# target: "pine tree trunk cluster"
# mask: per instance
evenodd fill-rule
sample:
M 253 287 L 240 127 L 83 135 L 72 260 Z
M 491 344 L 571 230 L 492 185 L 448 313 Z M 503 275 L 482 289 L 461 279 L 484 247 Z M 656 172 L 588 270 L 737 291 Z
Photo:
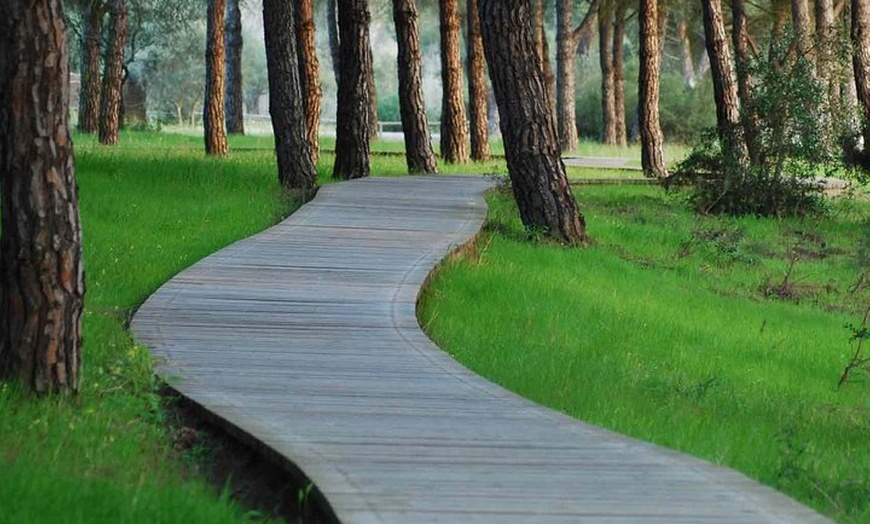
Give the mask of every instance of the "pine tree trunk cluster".
M 226 123 L 224 103 L 226 63 L 224 30 L 225 26 L 226 0 L 209 0 L 207 14 L 207 43 L 205 59 L 206 63 L 206 89 L 203 110 L 203 119 L 205 142 L 205 151 L 207 155 L 222 157 L 228 154 L 228 146 L 226 132 Z
M 279 180 L 282 186 L 305 200 L 314 194 L 317 184 L 317 174 L 305 126 L 305 104 L 302 95 L 298 58 L 296 27 L 294 20 L 294 6 L 282 0 L 263 0 L 264 31 L 268 71 L 270 112 L 274 134 Z
M 295 17 L 300 79 L 303 97 L 305 101 L 305 120 L 307 137 L 314 163 L 319 159 L 320 151 L 319 135 L 320 131 L 320 117 L 322 98 L 322 90 L 320 82 L 319 62 L 317 57 L 316 42 L 316 30 L 314 16 L 314 0 L 299 0 L 295 4 L 296 8 Z
M 19 378 L 27 387 L 40 394 L 77 392 L 79 388 L 81 360 L 81 324 L 84 290 L 80 223 L 73 163 L 73 151 L 68 122 L 69 60 L 65 21 L 61 0 L 8 0 L 0 9 L 0 225 L 0 376 Z
M 99 122 L 101 83 L 100 69 L 101 57 L 101 44 L 104 10 L 104 0 L 91 0 L 84 13 L 82 37 L 81 84 L 77 129 L 82 133 L 97 133 L 99 129 Z
M 489 141 L 488 114 L 488 94 L 484 52 L 478 12 L 478 0 L 467 0 L 467 21 L 466 50 L 469 87 L 469 94 L 471 154 L 471 160 L 478 162 L 489 160 L 491 156 Z
M 240 0 L 227 0 L 226 22 L 225 29 L 226 74 L 225 110 L 227 132 L 231 134 L 244 134 L 244 109 L 242 63 L 243 40 L 241 12 L 239 4 Z
M 546 83 L 532 32 L 528 0 L 480 0 L 479 8 L 485 52 L 500 115 L 500 121 L 509 173 L 514 193 L 524 225 L 532 230 L 537 230 L 568 244 L 587 242 L 584 220 L 571 193 L 562 160 L 555 119 L 549 108 Z
M 409 173 L 414 174 L 426 173 L 433 174 L 438 171 L 431 141 L 424 97 L 421 64 L 421 55 L 419 33 L 419 15 L 415 0 L 393 0 L 393 12 L 398 46 L 397 63 L 400 110 L 405 147 L 406 160 Z
M 369 28 L 371 17 L 366 0 L 338 0 L 338 24 L 341 71 L 338 84 L 338 96 L 336 142 L 336 157 L 333 169 L 333 177 L 343 179 L 351 179 L 370 176 L 370 147 L 369 143 L 371 102 L 369 90 L 370 84 L 369 77 L 372 66 L 370 49 Z
M 112 0 L 110 7 L 110 28 L 102 83 L 99 122 L 99 142 L 104 145 L 116 145 L 119 140 L 119 132 L 121 121 L 121 95 L 124 59 L 124 50 L 127 40 L 127 10 L 125 0 Z

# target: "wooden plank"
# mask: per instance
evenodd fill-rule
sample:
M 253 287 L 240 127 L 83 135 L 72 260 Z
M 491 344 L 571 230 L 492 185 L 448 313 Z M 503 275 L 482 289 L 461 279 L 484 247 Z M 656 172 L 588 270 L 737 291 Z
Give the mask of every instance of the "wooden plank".
M 820 515 L 733 471 L 585 424 L 527 401 L 469 372 L 431 343 L 417 326 L 414 301 L 427 275 L 446 253 L 468 241 L 480 228 L 487 212 L 481 195 L 492 184 L 483 178 L 434 176 L 360 180 L 322 188 L 316 199 L 278 226 L 233 245 L 191 267 L 166 284 L 141 307 L 133 321 L 134 334 L 161 359 L 160 372 L 180 391 L 231 427 L 304 471 L 324 494 L 336 515 L 345 523 L 533 523 L 827 522 Z

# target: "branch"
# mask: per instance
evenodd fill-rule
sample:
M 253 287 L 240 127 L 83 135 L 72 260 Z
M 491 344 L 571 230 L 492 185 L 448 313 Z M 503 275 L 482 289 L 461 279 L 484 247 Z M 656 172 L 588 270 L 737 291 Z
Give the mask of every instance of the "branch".
M 574 46 L 578 46 L 582 39 L 591 37 L 591 33 L 594 31 L 597 20 L 597 16 L 600 0 L 592 0 L 588 10 L 582 21 L 580 23 L 573 31 L 571 37 L 573 40 Z

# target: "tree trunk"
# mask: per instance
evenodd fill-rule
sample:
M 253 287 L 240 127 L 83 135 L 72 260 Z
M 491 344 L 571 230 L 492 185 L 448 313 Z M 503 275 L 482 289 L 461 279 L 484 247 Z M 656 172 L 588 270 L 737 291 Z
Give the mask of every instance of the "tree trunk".
M 852 0 L 851 7 L 851 38 L 853 46 L 853 65 L 857 95 L 863 118 L 862 126 L 865 152 L 870 150 L 870 4 L 864 0 Z
M 707 52 L 710 59 L 711 70 L 714 87 L 714 94 L 717 111 L 717 125 L 720 138 L 722 142 L 728 168 L 745 168 L 747 160 L 745 145 L 740 136 L 740 115 L 737 89 L 732 72 L 730 53 L 721 4 L 721 0 L 701 0 L 702 4 Z
M 461 28 L 458 0 L 439 0 L 441 44 L 441 71 L 443 91 L 441 125 L 441 156 L 447 163 L 466 163 L 469 157 L 468 146 L 468 124 L 465 111 L 460 44 Z
M 552 237 L 569 244 L 586 242 L 585 222 L 571 193 L 561 156 L 555 120 L 547 106 L 546 85 L 532 34 L 528 0 L 480 0 L 479 8 L 485 51 L 497 102 L 511 183 L 523 223 L 529 230 L 540 230 Z
M 302 95 L 298 58 L 296 27 L 294 23 L 294 6 L 283 0 L 263 0 L 263 14 L 269 86 L 269 98 L 278 167 L 278 178 L 283 187 L 293 191 L 304 200 L 312 196 L 317 184 L 317 174 L 309 141 L 306 133 L 304 101 Z
M 423 89 L 418 21 L 419 17 L 415 0 L 393 0 L 393 10 L 398 46 L 397 66 L 398 72 L 400 109 L 408 170 L 410 174 L 428 173 L 433 174 L 437 172 L 436 161 L 431 142 Z
M 371 64 L 367 71 L 367 75 L 366 79 L 368 84 L 369 102 L 369 140 L 375 140 L 379 135 L 378 97 L 375 79 L 373 55 L 370 43 L 367 49 L 368 57 L 368 63 Z
M 69 59 L 65 20 L 61 0 L 10 0 L 0 10 L 0 181 L 0 363 L 0 376 L 20 378 L 27 387 L 40 394 L 56 392 L 77 393 L 79 389 L 81 354 L 81 324 L 84 290 L 80 221 L 73 160 L 73 149 L 68 125 Z
M 684 18 L 680 18 L 677 28 L 680 42 L 681 54 L 681 62 L 684 87 L 689 90 L 696 88 L 696 83 L 693 56 L 692 57 L 691 41 L 689 34 L 688 24 Z
M 551 65 L 549 53 L 549 46 L 546 31 L 545 21 L 546 13 L 546 0 L 535 0 L 534 4 L 533 21 L 534 36 L 538 55 L 542 63 L 545 79 L 550 107 L 554 115 L 556 115 L 556 79 Z
M 371 107 L 370 102 L 368 72 L 372 66 L 371 61 L 369 34 L 370 14 L 366 0 L 338 0 L 338 28 L 341 36 L 340 43 L 340 58 L 341 70 L 339 74 L 336 140 L 336 157 L 333 172 L 334 178 L 351 179 L 369 176 L 370 170 L 369 120 Z
M 640 59 L 639 80 L 639 125 L 642 167 L 646 175 L 664 179 L 668 175 L 663 152 L 664 137 L 660 126 L 659 113 L 661 42 L 659 38 L 658 23 L 658 0 L 641 0 L 639 12 Z
M 81 65 L 81 85 L 79 102 L 78 131 L 85 133 L 97 133 L 99 129 L 100 96 L 101 86 L 100 78 L 101 44 L 104 11 L 105 7 L 103 0 L 91 0 L 86 9 L 83 23 Z
M 328 39 L 332 66 L 336 84 L 339 82 L 341 69 L 340 58 L 340 38 L 337 19 L 337 4 L 336 0 L 327 0 L 326 6 L 326 12 Z
M 732 18 L 732 38 L 734 45 L 737 82 L 737 89 L 741 110 L 741 119 L 744 137 L 750 162 L 755 166 L 761 163 L 761 154 L 759 142 L 759 124 L 752 100 L 751 78 L 748 70 L 751 59 L 749 47 L 750 38 L 748 30 L 748 21 L 743 0 L 731 0 Z
M 227 0 L 225 36 L 226 60 L 226 83 L 225 102 L 226 124 L 227 132 L 233 134 L 244 134 L 244 109 L 243 88 L 242 57 L 243 43 L 241 14 L 239 0 Z
M 798 52 L 808 59 L 813 60 L 812 53 L 811 21 L 809 13 L 809 9 L 808 0 L 791 0 L 792 19 L 794 27 Z
M 603 131 L 602 143 L 615 146 L 618 142 L 618 134 L 616 104 L 616 93 L 615 78 L 612 61 L 613 23 L 613 12 L 609 6 L 602 5 L 599 11 L 599 59 L 602 77 L 601 97 L 602 99 Z
M 316 43 L 316 32 L 313 0 L 299 0 L 295 5 L 297 46 L 302 96 L 305 103 L 305 120 L 307 136 L 314 164 L 319 159 L 320 147 L 319 140 L 322 93 Z
M 125 76 L 122 88 L 121 107 L 121 121 L 123 126 L 142 126 L 147 125 L 148 121 L 147 112 L 147 90 L 143 79 L 137 74 L 129 70 Z
M 616 145 L 627 146 L 625 87 L 624 70 L 624 46 L 626 18 L 626 3 L 620 2 L 617 7 L 614 18 L 613 43 L 612 51 L 614 88 L 614 100 L 616 135 Z M 657 32 L 660 27 L 656 27 Z
M 576 45 L 573 36 L 573 0 L 556 0 L 557 24 L 557 101 L 559 142 L 562 151 L 575 151 L 579 144 L 575 111 L 575 67 Z
M 99 143 L 106 145 L 116 145 L 119 140 L 122 77 L 123 73 L 124 51 L 127 39 L 127 12 L 125 0 L 113 0 L 110 7 L 111 19 L 108 47 L 105 61 L 101 94 L 99 128 Z
M 488 93 L 485 66 L 485 59 L 480 28 L 480 21 L 478 13 L 478 0 L 467 0 L 467 36 L 466 40 L 467 48 L 467 64 L 469 80 L 471 156 L 472 160 L 479 162 L 489 160 L 491 155 L 489 143 L 488 116 L 488 110 L 487 105 Z
M 836 72 L 838 48 L 837 30 L 833 0 L 816 0 L 815 4 L 816 22 L 816 41 L 817 45 L 816 62 L 817 72 L 820 79 L 828 85 L 827 97 L 832 107 L 839 108 L 842 99 L 840 77 Z
M 225 156 L 228 152 L 228 146 L 226 132 L 226 122 L 224 110 L 225 74 L 224 23 L 226 8 L 226 0 L 209 0 L 207 14 L 207 43 L 205 59 L 206 63 L 206 85 L 203 109 L 203 119 L 206 155 Z

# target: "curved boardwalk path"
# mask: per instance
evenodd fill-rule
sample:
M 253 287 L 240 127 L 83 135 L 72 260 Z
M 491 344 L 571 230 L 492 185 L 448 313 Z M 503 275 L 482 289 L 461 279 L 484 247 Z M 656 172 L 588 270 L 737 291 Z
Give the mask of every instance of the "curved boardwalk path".
M 480 178 L 440 176 L 368 179 L 324 187 L 315 200 L 276 227 L 220 251 L 173 278 L 144 304 L 133 320 L 134 333 L 162 359 L 161 372 L 180 392 L 213 413 L 228 426 L 303 470 L 325 496 L 335 514 L 343 523 L 541 523 L 826 522 L 820 516 L 779 494 L 729 470 L 590 426 L 515 396 L 464 369 L 436 347 L 416 325 L 415 298 L 428 273 L 448 251 L 464 243 L 478 231 L 486 214 L 482 194 L 490 183 Z

